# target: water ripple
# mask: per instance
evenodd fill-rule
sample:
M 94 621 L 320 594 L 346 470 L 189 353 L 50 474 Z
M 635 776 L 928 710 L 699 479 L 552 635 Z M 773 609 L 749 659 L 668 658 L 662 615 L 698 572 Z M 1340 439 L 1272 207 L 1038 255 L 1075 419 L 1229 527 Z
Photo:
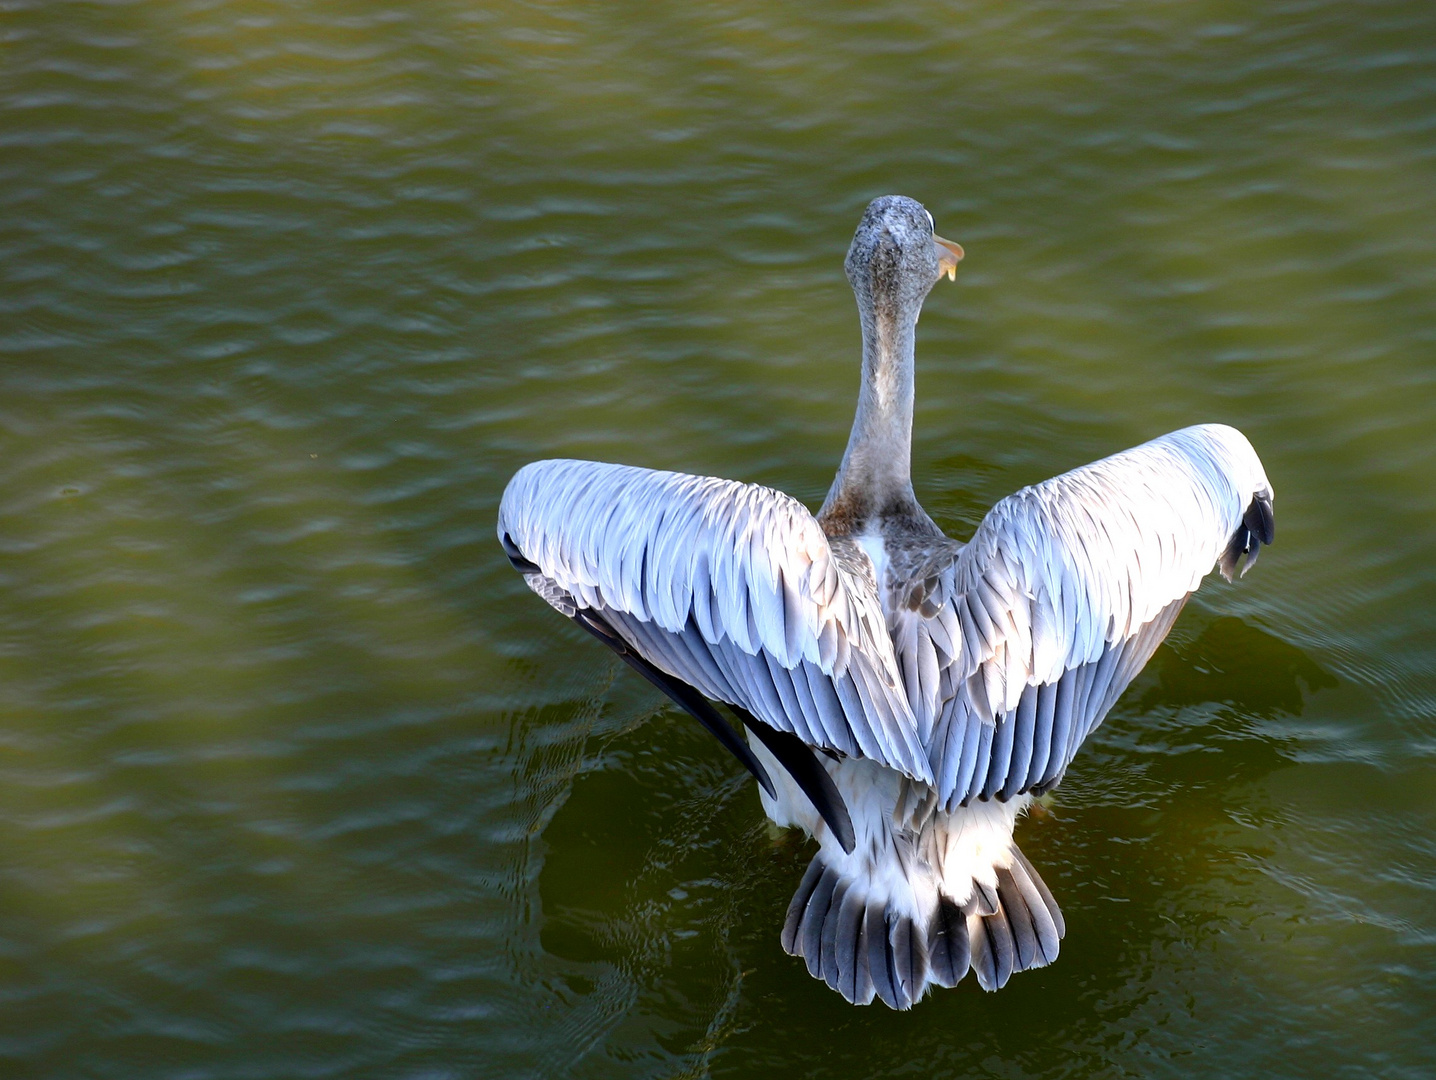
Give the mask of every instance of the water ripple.
M 1416 1076 L 1430 1072 L 1432 843 L 1436 494 L 1432 66 L 1429 5 L 1292 0 L 1249 11 L 979 3 L 804 9 L 616 5 L 296 4 L 217 0 L 67 4 L 16 0 L 5 7 L 0 137 L 0 789 L 0 1058 L 19 1075 L 660 1075 L 755 1072 L 1082 1075 L 1252 1072 Z M 821 500 L 846 434 L 857 377 L 855 319 L 840 260 L 866 199 L 895 188 L 919 196 L 970 252 L 957 285 L 935 290 L 922 319 L 914 474 L 927 506 L 957 534 L 1013 488 L 1184 423 L 1226 419 L 1251 433 L 1277 486 L 1281 539 L 1242 586 L 1206 590 L 1022 841 L 1060 897 L 1072 928 L 1060 964 L 990 997 L 957 990 L 902 1018 L 850 1010 L 777 950 L 776 929 L 807 852 L 765 834 L 753 794 L 717 749 L 532 599 L 491 542 L 501 485 L 523 461 L 564 453 L 739 476 Z

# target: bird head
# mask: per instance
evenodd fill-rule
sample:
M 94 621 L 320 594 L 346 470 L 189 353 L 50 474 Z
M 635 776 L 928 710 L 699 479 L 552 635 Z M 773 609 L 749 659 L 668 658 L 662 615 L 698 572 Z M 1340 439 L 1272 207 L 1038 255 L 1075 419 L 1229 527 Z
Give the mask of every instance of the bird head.
M 900 310 L 919 305 L 943 274 L 954 280 L 957 264 L 965 255 L 960 245 L 935 235 L 932 216 L 918 201 L 902 196 L 891 195 L 877 198 L 868 205 L 858 226 L 845 260 L 846 274 L 860 301 L 867 300 L 880 309 L 890 306 Z

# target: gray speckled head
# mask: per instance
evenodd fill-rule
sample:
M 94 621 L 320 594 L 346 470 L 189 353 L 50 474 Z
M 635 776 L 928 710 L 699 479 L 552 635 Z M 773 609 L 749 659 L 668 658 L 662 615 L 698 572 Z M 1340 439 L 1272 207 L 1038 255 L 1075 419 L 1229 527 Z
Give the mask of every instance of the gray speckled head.
M 846 274 L 862 306 L 871 305 L 875 313 L 895 316 L 915 312 L 941 275 L 955 265 L 950 248 L 935 240 L 932 216 L 918 201 L 903 196 L 891 195 L 877 198 L 868 205 L 857 228 L 845 260 Z

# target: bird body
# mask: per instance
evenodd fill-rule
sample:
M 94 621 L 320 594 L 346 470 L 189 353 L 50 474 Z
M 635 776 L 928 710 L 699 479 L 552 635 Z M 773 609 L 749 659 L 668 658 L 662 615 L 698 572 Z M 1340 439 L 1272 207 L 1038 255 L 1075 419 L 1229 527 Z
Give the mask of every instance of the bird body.
M 913 200 L 887 196 L 869 205 L 845 262 L 863 329 L 863 378 L 852 433 L 831 491 L 817 515 L 786 494 L 759 485 L 585 461 L 536 461 L 514 475 L 501 502 L 497 532 L 512 562 L 544 600 L 591 631 L 711 730 L 758 779 L 763 810 L 777 824 L 805 829 L 820 846 L 787 914 L 782 945 L 850 1001 L 908 1008 L 932 985 L 953 986 L 971 968 L 987 990 L 1055 959 L 1065 924 L 1050 891 L 1013 841 L 1014 823 L 1035 797 L 1059 783 L 1071 758 L 1163 640 L 1188 596 L 1215 565 L 1228 579 L 1273 538 L 1272 488 L 1250 443 L 1235 429 L 1214 423 L 1187 428 L 1017 492 L 994 506 L 966 546 L 947 537 L 919 506 L 909 481 L 915 325 L 922 301 L 941 273 L 954 271 L 962 249 L 933 235 L 931 217 Z M 708 702 L 726 702 L 749 736 L 745 745 Z

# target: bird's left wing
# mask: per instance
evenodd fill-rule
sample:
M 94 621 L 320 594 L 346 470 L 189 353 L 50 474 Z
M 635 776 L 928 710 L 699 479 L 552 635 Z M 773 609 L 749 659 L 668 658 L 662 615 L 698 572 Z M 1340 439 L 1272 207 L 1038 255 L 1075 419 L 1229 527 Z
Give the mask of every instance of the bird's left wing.
M 1241 433 L 1225 425 L 1201 425 L 1181 430 L 1018 492 L 995 505 L 961 553 L 914 576 L 908 596 L 889 598 L 889 622 L 915 714 L 927 744 L 940 797 L 949 808 L 971 801 L 1044 791 L 1059 780 L 1076 751 L 1164 639 L 1186 599 L 1216 564 L 1229 581 L 1243 554 L 1248 568 L 1273 536 L 1272 489 L 1254 449 Z
M 501 502 L 497 533 L 534 590 L 564 614 L 595 613 L 647 662 L 714 699 L 740 707 L 780 732 L 790 732 L 812 747 L 871 758 L 918 780 L 931 782 L 931 767 L 904 694 L 867 557 L 856 545 L 830 541 L 804 505 L 774 489 L 726 480 L 586 461 L 550 460 L 527 465 L 511 479 Z

